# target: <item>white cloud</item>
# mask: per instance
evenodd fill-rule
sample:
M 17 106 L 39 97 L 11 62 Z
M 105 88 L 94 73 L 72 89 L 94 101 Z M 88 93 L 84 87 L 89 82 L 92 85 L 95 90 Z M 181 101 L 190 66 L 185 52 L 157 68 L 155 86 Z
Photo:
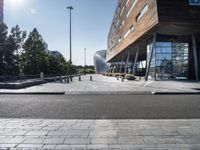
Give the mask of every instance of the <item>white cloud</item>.
M 30 11 L 30 13 L 34 15 L 37 14 L 37 10 L 33 8 L 31 8 Z

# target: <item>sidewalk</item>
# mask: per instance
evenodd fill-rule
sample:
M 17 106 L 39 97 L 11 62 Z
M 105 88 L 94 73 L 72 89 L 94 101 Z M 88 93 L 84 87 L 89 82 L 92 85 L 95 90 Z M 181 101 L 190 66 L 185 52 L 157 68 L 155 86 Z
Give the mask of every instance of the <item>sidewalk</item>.
M 72 82 L 68 84 L 64 82 L 63 83 L 57 82 L 53 82 L 41 85 L 31 87 L 17 90 L 12 90 L 0 89 L 0 93 L 53 93 L 62 93 L 66 92 L 67 94 L 80 92 L 119 92 L 117 93 L 124 92 L 145 92 L 143 93 L 150 92 L 191 92 L 193 93 L 200 92 L 200 90 L 196 90 L 200 88 L 200 82 L 182 81 L 149 81 L 145 82 L 144 80 L 128 81 L 126 80 L 123 82 L 113 77 L 107 77 L 100 75 L 92 75 L 94 81 L 90 81 L 90 75 L 85 75 L 87 76 L 82 76 L 82 81 L 78 81 L 78 77 L 75 77 Z
M 50 149 L 82 149 L 99 150 L 103 149 L 124 150 L 133 150 L 138 149 L 151 150 L 155 149 L 174 150 L 187 150 L 194 149 L 196 150 L 200 148 L 200 119 L 186 120 L 63 120 L 21 119 L 0 119 L 0 148 L 27 149 L 27 148 Z

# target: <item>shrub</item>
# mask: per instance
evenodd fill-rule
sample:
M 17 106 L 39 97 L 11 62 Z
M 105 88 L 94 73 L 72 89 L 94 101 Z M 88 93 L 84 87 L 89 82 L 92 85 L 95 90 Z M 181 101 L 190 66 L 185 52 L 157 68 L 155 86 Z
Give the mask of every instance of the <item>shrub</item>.
M 134 75 L 130 74 L 126 74 L 125 77 L 125 79 L 130 80 L 135 80 L 136 79 Z
M 121 73 L 120 76 L 121 77 L 125 78 L 126 74 L 127 73 Z
M 114 77 L 116 77 L 120 76 L 120 73 L 117 73 L 113 74 Z

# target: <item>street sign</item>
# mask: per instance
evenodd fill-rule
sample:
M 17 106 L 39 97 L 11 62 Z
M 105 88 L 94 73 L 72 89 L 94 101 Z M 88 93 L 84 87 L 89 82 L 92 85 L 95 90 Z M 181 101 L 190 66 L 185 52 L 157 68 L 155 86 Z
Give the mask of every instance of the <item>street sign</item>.
M 192 5 L 200 5 L 200 0 L 189 0 L 189 4 Z

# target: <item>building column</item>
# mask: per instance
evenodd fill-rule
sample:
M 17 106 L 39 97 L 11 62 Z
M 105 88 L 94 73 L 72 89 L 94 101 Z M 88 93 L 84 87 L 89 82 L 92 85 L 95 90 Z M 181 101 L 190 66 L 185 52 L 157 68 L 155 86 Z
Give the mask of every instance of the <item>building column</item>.
M 123 73 L 127 73 L 128 65 L 130 56 L 130 52 L 128 50 L 128 54 L 125 66 L 125 72 Z
M 117 73 L 119 73 L 120 69 L 120 58 L 118 58 L 117 63 Z
M 198 68 L 198 63 L 197 50 L 196 39 L 194 34 L 192 35 L 192 39 L 193 47 L 192 45 L 193 49 L 193 53 L 194 61 L 195 75 L 196 81 L 199 81 L 198 71 L 199 73 Z
M 120 67 L 120 71 L 118 72 L 122 73 L 122 67 L 124 59 L 124 53 L 122 56 Z
M 136 65 L 138 60 L 139 46 L 140 45 L 138 45 L 135 57 L 133 68 L 133 73 L 135 76 L 136 72 Z
M 150 54 L 149 62 L 147 63 L 146 70 L 145 81 L 148 81 L 148 78 L 151 65 L 153 54 L 156 48 L 156 44 L 157 34 L 155 33 L 153 37 L 153 43 L 152 48 Z

